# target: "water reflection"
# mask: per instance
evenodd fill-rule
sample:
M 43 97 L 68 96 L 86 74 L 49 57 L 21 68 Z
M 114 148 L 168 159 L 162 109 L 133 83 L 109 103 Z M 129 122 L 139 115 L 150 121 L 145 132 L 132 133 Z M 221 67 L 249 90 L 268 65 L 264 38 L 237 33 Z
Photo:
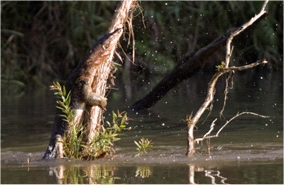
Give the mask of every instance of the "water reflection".
M 151 177 L 149 176 L 152 175 L 153 171 L 152 173 L 152 170 L 150 166 L 138 166 L 136 170 L 135 177 L 147 178 Z
M 136 167 L 135 174 L 132 175 L 128 173 L 119 173 L 116 167 L 111 165 L 92 164 L 87 166 L 73 166 L 69 167 L 64 165 L 54 166 L 56 167 L 50 167 L 49 172 L 49 176 L 56 177 L 56 184 L 103 184 L 126 183 L 132 183 L 143 182 L 138 179 L 149 179 L 150 177 L 157 178 L 157 175 L 151 176 L 155 173 L 153 167 L 145 165 Z M 222 184 L 226 184 L 227 178 L 221 176 L 221 171 L 211 168 L 207 168 L 195 165 L 196 164 L 188 164 L 188 182 L 185 183 L 193 184 L 197 184 L 196 181 L 201 183 L 208 182 L 215 185 L 217 183 Z M 195 180 L 195 173 L 201 173 L 208 179 L 204 181 L 200 179 L 200 174 Z M 123 168 L 125 168 L 125 172 L 127 171 L 126 167 L 120 166 L 124 172 Z M 177 183 L 181 180 L 175 179 Z
M 94 165 L 90 165 L 85 167 L 79 166 L 73 166 L 69 167 L 62 165 L 50 168 L 49 173 L 50 176 L 54 176 L 56 179 L 56 183 L 59 184 L 113 184 L 115 183 L 115 179 L 119 178 L 114 176 L 115 168 L 114 166 L 95 165 L 94 163 Z
M 12 163 L 11 161 L 2 162 L 1 171 L 1 183 L 12 183 L 16 184 L 23 183 L 34 183 L 81 184 L 106 184 L 123 183 L 128 184 L 161 183 L 198 184 L 255 183 L 283 183 L 283 162 L 280 156 L 284 152 L 279 149 L 269 153 L 253 154 L 243 154 L 238 160 L 234 154 L 240 152 L 235 150 L 230 153 L 226 150 L 218 153 L 214 152 L 211 158 L 200 154 L 194 158 L 190 158 L 183 156 L 174 156 L 158 157 L 156 152 L 140 157 L 135 157 L 123 154 L 112 159 L 102 159 L 94 161 L 83 161 L 63 159 L 61 160 L 41 160 L 39 156 L 33 154 L 29 163 L 26 162 L 26 155 L 23 155 L 19 162 Z M 270 159 L 269 156 L 273 156 L 275 152 L 279 153 L 278 159 Z M 249 155 L 252 159 L 246 159 Z M 230 159 L 230 156 L 236 159 Z M 257 155 L 260 158 L 257 160 Z
M 228 179 L 220 175 L 220 171 L 216 170 L 205 170 L 205 176 L 210 178 L 211 179 L 211 183 L 214 184 L 216 184 L 216 180 L 219 179 L 220 179 L 220 183 L 218 184 L 228 184 L 224 182 Z
M 195 181 L 195 172 L 204 172 L 205 176 L 206 177 L 210 178 L 211 184 L 228 184 L 225 181 L 228 179 L 222 176 L 221 177 L 221 172 L 219 170 L 213 169 L 205 169 L 204 167 L 200 167 L 196 166 L 193 164 L 189 164 L 189 184 L 198 184 Z M 219 181 L 221 182 L 218 182 Z
M 228 125 L 220 137 L 210 140 L 210 145 L 204 144 L 198 149 L 201 154 L 192 159 L 184 156 L 186 149 L 186 125 L 181 121 L 186 115 L 200 107 L 205 95 L 201 92 L 207 88 L 207 81 L 197 76 L 189 80 L 189 84 L 177 87 L 153 107 L 149 111 L 136 113 L 132 112 L 128 115 L 134 120 L 129 124 L 133 129 L 125 134 L 122 139 L 115 144 L 117 151 L 117 156 L 111 161 L 80 163 L 69 162 L 65 164 L 37 161 L 41 157 L 39 153 L 45 151 L 49 139 L 55 112 L 55 101 L 52 92 L 48 91 L 40 94 L 27 94 L 23 97 L 15 97 L 2 93 L 1 107 L 1 183 L 25 183 L 104 183 L 191 183 L 201 184 L 210 183 L 283 183 L 283 96 L 282 79 L 267 75 L 260 79 L 248 80 L 243 76 L 235 76 L 234 90 L 230 91 L 225 113 L 228 119 L 239 111 L 251 111 L 270 116 L 272 119 L 266 119 L 251 117 L 243 117 Z M 223 89 L 221 87 L 216 89 L 216 98 L 213 106 L 217 111 L 213 111 L 208 123 L 199 124 L 195 133 L 197 137 L 202 137 L 209 129 L 211 120 L 216 118 L 222 105 Z M 153 151 L 140 158 L 133 157 L 136 153 L 133 141 L 143 137 L 154 142 Z M 123 97 L 117 96 L 113 93 L 109 97 L 108 111 L 119 109 L 123 111 L 123 107 L 132 104 L 124 101 Z M 216 122 L 216 129 L 221 126 L 224 121 Z M 137 90 L 137 94 L 145 95 L 146 92 Z M 208 160 L 208 149 L 209 145 L 211 159 Z M 106 111 L 106 120 L 111 119 Z M 204 162 L 200 165 L 196 160 Z
M 109 164 L 94 164 L 74 166 L 62 165 L 51 167 L 43 173 L 48 174 L 50 180 L 46 181 L 37 181 L 40 183 L 74 184 L 115 184 L 119 183 L 132 184 L 163 183 L 196 184 L 214 184 L 245 183 L 267 183 L 271 182 L 276 183 L 283 183 L 283 170 L 281 164 L 275 165 L 265 164 L 254 166 L 247 164 L 240 165 L 245 169 L 245 172 L 240 173 L 240 167 L 236 168 L 232 164 L 227 166 L 221 167 L 217 165 L 209 164 L 200 164 L 190 163 L 188 164 L 151 165 L 145 165 Z M 264 175 L 263 169 L 268 169 L 275 172 L 270 174 L 265 178 L 261 175 Z M 25 184 L 25 181 L 20 182 Z M 31 173 L 34 170 L 30 170 Z

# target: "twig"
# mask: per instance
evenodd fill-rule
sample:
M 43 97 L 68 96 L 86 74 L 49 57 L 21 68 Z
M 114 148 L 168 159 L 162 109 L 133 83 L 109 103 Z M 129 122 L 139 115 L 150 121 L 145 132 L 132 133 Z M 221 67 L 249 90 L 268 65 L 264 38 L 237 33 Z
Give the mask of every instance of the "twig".
M 269 116 L 266 116 L 262 115 L 252 112 L 240 112 L 242 113 L 238 113 L 224 124 L 218 131 L 215 135 L 209 136 L 209 134 L 213 131 L 217 118 L 211 123 L 210 130 L 201 138 L 199 138 L 195 139 L 195 143 L 196 141 L 197 143 L 204 140 L 204 139 L 208 139 L 218 137 L 221 131 L 232 121 L 238 117 L 244 114 L 250 114 L 256 116 L 258 116 L 264 118 L 269 118 Z
M 229 91 L 229 81 L 232 77 L 233 72 L 230 72 L 228 76 L 226 77 L 225 86 L 224 95 L 223 106 L 220 112 L 219 111 L 220 119 L 223 115 L 223 111 L 224 112 L 228 96 Z M 230 89 L 232 89 L 233 85 L 233 79 L 232 81 L 232 87 Z
M 269 62 L 267 61 L 265 59 L 261 61 L 260 60 L 256 62 L 246 65 L 237 67 L 235 66 L 225 68 L 221 69 L 221 70 L 225 72 L 236 71 L 240 71 L 252 68 L 257 66 L 261 64 L 265 64 Z
M 214 129 L 215 123 L 217 120 L 217 118 L 211 123 L 210 130 L 205 134 L 204 135 L 202 138 L 198 138 L 194 140 L 195 142 L 199 143 L 199 141 L 202 141 L 207 138 L 208 134 L 209 136 L 210 134 Z

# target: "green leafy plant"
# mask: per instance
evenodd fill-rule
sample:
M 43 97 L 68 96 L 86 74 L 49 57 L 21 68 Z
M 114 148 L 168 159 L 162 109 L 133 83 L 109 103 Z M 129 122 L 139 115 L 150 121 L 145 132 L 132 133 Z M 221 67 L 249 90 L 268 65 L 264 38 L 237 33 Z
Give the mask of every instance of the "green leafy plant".
M 146 153 L 151 150 L 152 150 L 153 143 L 151 142 L 153 141 L 148 140 L 148 138 L 141 138 L 138 142 L 136 141 L 133 142 L 136 144 L 136 150 L 139 152 L 134 156 L 140 156 Z
M 64 122 L 65 120 L 68 124 L 69 129 L 70 128 L 68 133 L 65 133 L 63 139 L 63 148 L 65 157 L 72 158 L 80 158 L 81 156 L 81 148 L 83 143 L 83 134 L 84 130 L 82 125 L 78 124 L 74 124 L 73 119 L 74 121 L 74 113 L 71 107 L 71 92 L 70 90 L 67 94 L 66 87 L 61 85 L 59 82 L 54 82 L 52 86 L 51 85 L 49 89 L 57 91 L 54 94 L 58 97 L 57 104 L 56 108 L 60 109 L 63 113 L 59 115 L 63 118 Z
M 51 90 L 55 90 L 55 93 L 53 93 L 57 96 L 58 100 L 56 101 L 57 105 L 56 108 L 60 109 L 61 110 L 63 114 L 60 115 L 64 120 L 65 121 L 69 123 L 72 123 L 74 118 L 74 114 L 71 108 L 71 91 L 67 93 L 66 88 L 65 86 L 60 86 L 62 85 L 58 82 L 53 82 L 53 86 L 52 84 L 50 87 Z
M 1 39 L 1 80 L 18 80 L 26 85 L 48 84 L 51 79 L 66 78 L 77 63 L 100 37 L 104 35 L 117 4 L 115 1 L 40 1 L 36 2 L 28 1 L 6 1 L 2 4 Z M 191 53 L 203 47 L 219 36 L 223 35 L 229 28 L 236 27 L 248 20 L 261 8 L 263 2 L 257 1 L 204 1 L 200 2 L 194 1 L 146 1 L 140 4 L 144 10 L 142 18 L 134 15 L 133 24 L 136 43 L 135 47 L 137 59 L 143 59 L 143 62 L 148 64 L 151 71 L 151 78 L 157 82 L 154 77 L 162 78 L 167 73 L 176 66 L 178 62 L 187 54 Z M 248 30 L 244 38 L 240 38 L 241 42 L 234 43 L 234 50 L 236 54 L 231 55 L 237 62 L 233 65 L 244 64 L 257 58 L 266 58 L 271 68 L 282 72 L 283 66 L 282 54 L 283 22 L 283 10 L 282 1 L 270 1 L 268 5 L 268 13 L 263 20 L 254 25 L 255 29 Z M 122 48 L 127 49 L 128 41 L 121 39 Z M 144 80 L 143 73 L 138 74 L 132 73 L 136 76 Z M 216 55 L 216 60 L 222 60 L 221 55 Z M 131 52 L 133 48 L 129 47 L 126 53 Z
M 102 125 L 101 128 L 100 132 L 97 132 L 93 138 L 89 146 L 84 146 L 85 150 L 87 150 L 90 155 L 87 159 L 98 158 L 103 157 L 107 154 L 111 154 L 115 152 L 113 148 L 114 142 L 120 140 L 120 136 L 121 136 L 120 132 L 124 130 L 130 130 L 131 128 L 132 127 L 127 127 L 129 118 L 127 117 L 127 113 L 125 112 L 120 113 L 118 110 L 116 114 L 113 110 L 112 113 L 112 122 L 106 121 L 105 125 Z
M 71 106 L 71 92 L 67 92 L 65 86 L 61 86 L 59 82 L 54 82 L 52 86 L 49 87 L 57 92 L 54 93 L 58 98 L 56 107 L 62 111 L 61 117 L 67 122 L 69 127 L 68 132 L 64 134 L 63 140 L 63 144 L 64 156 L 69 158 L 84 159 L 90 160 L 102 157 L 106 156 L 105 155 L 114 153 L 113 145 L 115 141 L 120 140 L 119 136 L 121 136 L 120 132 L 123 130 L 129 130 L 132 128 L 127 126 L 129 119 L 126 112 L 120 113 L 118 110 L 116 114 L 113 110 L 112 113 L 112 122 L 105 121 L 107 122 L 101 125 L 100 129 L 94 136 L 89 144 L 84 137 L 86 132 L 86 128 L 81 124 L 74 124 L 74 113 Z

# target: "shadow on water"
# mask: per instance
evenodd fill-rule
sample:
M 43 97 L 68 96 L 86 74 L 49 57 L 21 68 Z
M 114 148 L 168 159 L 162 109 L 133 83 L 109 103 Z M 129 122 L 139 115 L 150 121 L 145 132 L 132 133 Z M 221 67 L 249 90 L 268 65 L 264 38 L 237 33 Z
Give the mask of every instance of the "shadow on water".
M 37 94 L 28 94 L 18 97 L 2 92 L 1 115 L 1 183 L 95 183 L 198 183 L 202 184 L 209 183 L 283 183 L 283 101 L 282 76 L 271 75 L 263 76 L 250 76 L 249 72 L 245 75 L 235 75 L 234 89 L 230 91 L 224 115 L 227 120 L 239 111 L 250 111 L 271 116 L 267 119 L 251 116 L 240 117 L 228 125 L 218 137 L 210 140 L 210 156 L 207 151 L 208 147 L 206 142 L 197 145 L 197 154 L 193 157 L 189 158 L 185 156 L 186 148 L 186 124 L 182 121 L 186 115 L 196 111 L 204 100 L 208 80 L 197 76 L 185 81 L 173 90 L 157 104 L 149 110 L 140 112 L 129 112 L 131 130 L 124 132 L 122 139 L 115 144 L 116 154 L 111 157 L 94 161 L 79 161 L 66 159 L 46 161 L 41 160 L 42 154 L 45 150 L 50 136 L 55 111 L 54 104 L 53 92 L 47 91 Z M 213 119 L 217 118 L 222 105 L 224 87 L 219 82 L 216 92 L 216 97 L 214 101 L 214 110 L 205 123 L 196 125 L 195 137 L 202 137 L 208 130 Z M 108 110 L 105 114 L 108 121 L 111 110 L 127 108 L 126 104 L 130 105 L 133 100 L 124 101 L 124 97 L 117 92 L 113 92 L 109 97 Z M 136 153 L 134 140 L 138 141 L 142 137 L 152 140 L 153 144 L 153 150 L 139 157 L 134 157 Z M 151 87 L 138 89 L 133 97 L 141 97 L 147 93 Z M 225 120 L 220 119 L 216 124 L 215 132 L 224 124 Z

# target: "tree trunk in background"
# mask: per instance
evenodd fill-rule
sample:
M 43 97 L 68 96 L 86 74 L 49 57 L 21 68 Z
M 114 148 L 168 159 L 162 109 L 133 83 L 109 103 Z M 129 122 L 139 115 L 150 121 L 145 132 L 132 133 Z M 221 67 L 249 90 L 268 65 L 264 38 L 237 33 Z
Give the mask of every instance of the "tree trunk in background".
M 187 56 L 181 61 L 180 61 L 178 66 L 177 66 L 156 85 L 153 90 L 152 90 L 143 98 L 139 100 L 130 106 L 130 110 L 134 111 L 139 110 L 146 109 L 152 106 L 160 100 L 169 91 L 179 83 L 183 80 L 197 73 L 214 53 L 220 49 L 225 45 L 228 38 L 231 32 L 238 28 L 234 28 L 229 30 L 226 34 L 216 39 L 208 45 L 200 49 L 192 55 Z
M 71 101 L 75 116 L 75 124 L 82 124 L 87 129 L 86 138 L 86 142 L 90 142 L 95 133 L 99 131 L 102 119 L 102 115 L 106 104 L 106 98 L 104 98 L 107 88 L 108 83 L 107 82 L 111 72 L 113 65 L 112 61 L 114 53 L 120 37 L 123 32 L 123 27 L 127 20 L 130 12 L 135 6 L 133 0 L 125 0 L 120 3 L 113 18 L 111 25 L 110 25 L 106 35 L 100 39 L 90 51 L 86 58 L 80 62 L 70 75 L 67 81 L 66 86 L 67 91 L 71 90 Z M 67 124 L 60 115 L 62 113 L 58 110 L 54 123 L 52 134 L 48 148 L 43 158 L 46 159 L 57 158 L 61 152 L 57 150 L 58 140 L 55 138 L 63 137 L 64 133 L 69 131 L 68 130 Z

